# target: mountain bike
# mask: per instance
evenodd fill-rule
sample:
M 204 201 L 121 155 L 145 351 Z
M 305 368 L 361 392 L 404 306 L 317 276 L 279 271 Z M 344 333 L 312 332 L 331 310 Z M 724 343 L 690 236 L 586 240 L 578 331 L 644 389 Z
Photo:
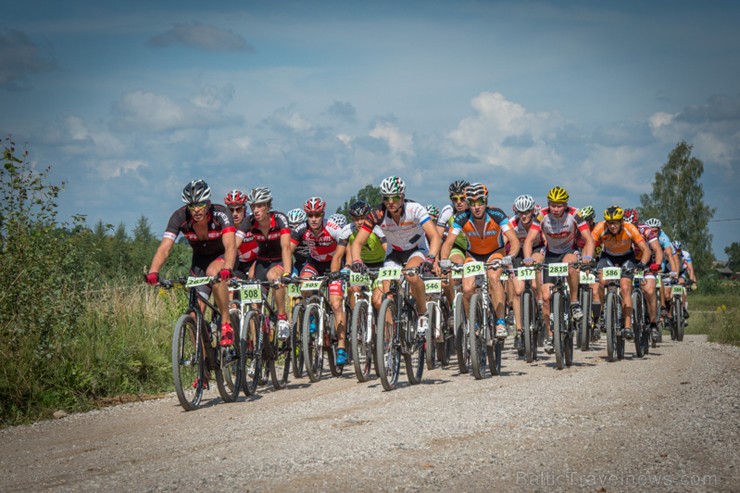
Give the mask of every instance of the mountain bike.
M 378 281 L 390 281 L 390 289 L 384 296 L 377 318 L 376 343 L 376 364 L 383 388 L 389 392 L 397 387 L 400 371 L 401 359 L 404 359 L 408 381 L 412 386 L 421 382 L 425 364 L 425 352 L 427 347 L 431 347 L 431 330 L 418 331 L 418 317 L 414 301 L 409 292 L 409 284 L 404 275 L 418 275 L 419 268 L 384 267 L 379 270 Z
M 633 272 L 633 285 L 631 298 L 633 310 L 632 315 L 632 322 L 634 334 L 635 352 L 636 356 L 640 358 L 649 353 L 652 336 L 647 313 L 647 304 L 641 283 L 644 278 L 644 272 L 635 269 Z
M 517 277 L 524 282 L 524 288 L 521 297 L 522 329 L 522 333 L 524 345 L 524 356 L 527 363 L 537 360 L 537 348 L 540 337 L 544 332 L 544 328 L 541 311 L 538 309 L 536 294 L 532 284 L 538 271 L 542 270 L 542 264 L 535 264 L 530 267 L 519 267 L 517 270 Z
M 244 378 L 244 391 L 246 395 L 255 395 L 257 386 L 266 384 L 269 379 L 276 390 L 284 389 L 287 384 L 290 372 L 291 358 L 291 344 L 290 339 L 280 340 L 277 333 L 277 310 L 270 295 L 272 290 L 278 285 L 276 281 L 264 281 L 232 279 L 231 285 L 240 290 L 240 331 L 245 334 L 247 342 L 247 348 L 245 360 L 246 372 Z
M 373 365 L 374 358 L 373 354 L 375 329 L 375 315 L 372 300 L 372 287 L 377 275 L 377 269 L 368 269 L 367 274 L 351 273 L 349 280 L 350 286 L 360 286 L 360 291 L 354 293 L 355 303 L 351 318 L 352 322 L 350 336 L 355 375 L 359 382 L 366 382 L 369 378 Z
M 290 328 L 291 365 L 294 378 L 302 378 L 304 370 L 304 360 L 302 338 L 303 318 L 306 306 L 299 287 L 300 280 L 291 279 L 287 282 L 286 291 L 288 295 L 290 311 L 291 311 Z
M 449 364 L 451 354 L 454 341 L 454 334 L 448 323 L 450 316 L 450 309 L 448 301 L 442 290 L 442 285 L 449 281 L 447 276 L 440 277 L 424 277 L 425 291 L 427 298 L 427 311 L 432 342 L 425 350 L 427 369 L 433 370 L 438 360 L 443 367 Z
M 337 340 L 334 315 L 328 300 L 328 284 L 335 278 L 328 276 L 301 279 L 301 291 L 306 299 L 303 317 L 302 340 L 304 360 L 306 371 L 311 382 L 317 382 L 322 378 L 324 355 L 326 354 L 332 375 L 341 376 L 343 369 L 343 365 L 336 365 Z
M 489 292 L 487 271 L 501 268 L 502 264 L 500 260 L 489 262 L 467 262 L 463 268 L 464 277 L 475 276 L 475 284 L 476 288 L 470 299 L 467 329 L 467 338 L 470 350 L 470 362 L 473 375 L 477 380 L 485 377 L 486 365 L 492 375 L 500 375 L 501 363 L 501 354 L 505 338 L 495 337 L 495 324 L 496 318 Z
M 578 297 L 583 313 L 583 317 L 580 322 L 575 322 L 577 329 L 577 345 L 581 351 L 589 351 L 592 334 L 592 323 L 593 323 L 591 310 L 592 308 L 593 294 L 591 285 L 597 282 L 595 275 L 588 270 L 584 269 L 580 274 L 580 279 L 578 291 Z
M 453 331 L 455 348 L 459 370 L 460 374 L 467 374 L 470 370 L 471 360 L 470 346 L 468 338 L 467 323 L 468 314 L 465 309 L 463 300 L 464 296 L 462 290 L 463 265 L 453 265 L 451 269 L 451 278 L 459 281 L 454 284 L 454 296 L 452 309 L 453 319 Z
M 623 269 L 620 267 L 604 267 L 602 270 L 602 279 L 607 281 L 605 292 L 604 305 L 607 351 L 607 355 L 608 361 L 612 362 L 618 359 L 620 360 L 624 358 L 625 341 L 622 332 L 623 328 L 622 311 L 622 298 L 620 290 L 620 282 Z
M 678 280 L 667 276 L 661 276 L 665 285 L 671 288 L 669 327 L 671 336 L 671 340 L 675 340 L 680 342 L 684 339 L 685 322 L 683 306 L 683 297 L 686 292 L 686 288 L 680 284 Z
M 225 402 L 235 402 L 241 390 L 244 372 L 244 355 L 246 351 L 246 337 L 240 330 L 232 345 L 223 347 L 219 344 L 220 338 L 221 318 L 219 309 L 197 290 L 198 286 L 210 285 L 214 279 L 210 277 L 189 277 L 172 280 L 160 280 L 159 285 L 165 289 L 170 289 L 177 285 L 183 285 L 188 291 L 188 307 L 176 323 L 172 341 L 172 366 L 174 386 L 179 403 L 186 411 L 195 410 L 200 406 L 204 389 L 208 388 L 208 372 L 215 370 L 219 394 Z M 201 302 L 205 305 L 205 310 L 201 310 Z

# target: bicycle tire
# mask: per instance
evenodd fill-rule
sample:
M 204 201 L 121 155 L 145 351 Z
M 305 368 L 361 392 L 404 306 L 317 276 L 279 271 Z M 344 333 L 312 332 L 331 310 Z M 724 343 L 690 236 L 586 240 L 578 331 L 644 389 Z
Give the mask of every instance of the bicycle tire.
M 205 374 L 204 358 L 195 319 L 190 314 L 184 314 L 177 321 L 173 332 L 172 349 L 172 362 L 173 380 L 178 401 L 185 411 L 196 410 L 200 405 L 202 399 Z
M 617 301 L 615 293 L 611 292 L 607 292 L 604 305 L 607 349 L 607 355 L 608 361 L 612 362 L 617 359 L 617 314 Z
M 303 316 L 305 311 L 305 305 L 303 302 L 299 302 L 294 306 L 291 318 L 291 338 L 290 342 L 292 366 L 292 370 L 294 378 L 299 378 L 303 377 L 304 369 L 304 361 L 302 343 Z
M 400 347 L 396 330 L 397 325 L 396 320 L 396 306 L 393 299 L 387 298 L 382 303 L 378 315 L 376 326 L 376 357 L 375 361 L 382 386 L 387 391 L 393 390 L 397 387 L 401 361 Z
M 241 391 L 243 372 L 241 364 L 246 348 L 246 339 L 244 339 L 238 324 L 238 311 L 234 309 L 230 309 L 230 322 L 235 331 L 234 343 L 227 347 L 218 347 L 216 352 L 219 360 L 215 370 L 217 386 L 219 394 L 224 402 L 232 402 L 236 401 Z
M 440 321 L 442 329 L 442 334 L 443 338 L 442 342 L 435 342 L 435 345 L 437 354 L 436 358 L 442 366 L 448 366 L 450 363 L 451 355 L 454 350 L 454 331 L 450 329 L 449 321 L 451 317 L 449 304 L 445 296 L 440 300 Z
M 633 309 L 632 314 L 632 323 L 634 334 L 635 354 L 637 358 L 642 358 L 645 354 L 645 348 L 644 346 L 645 342 L 644 333 L 646 329 L 644 325 L 644 319 L 639 289 L 633 289 L 632 296 L 631 295 Z
M 684 325 L 683 306 L 683 302 L 681 296 L 677 296 L 673 298 L 674 312 L 674 318 L 676 329 L 676 339 L 678 342 L 682 342 L 684 338 Z
M 364 382 L 368 381 L 373 364 L 372 345 L 368 336 L 372 337 L 372 326 L 368 327 L 368 322 L 369 302 L 365 299 L 358 299 L 353 310 L 351 334 L 351 344 L 353 356 L 353 363 L 355 370 L 355 376 L 359 382 Z
M 415 309 L 411 305 L 407 305 L 406 310 L 402 317 L 403 322 L 400 327 L 401 353 L 405 363 L 407 380 L 412 385 L 418 385 L 422 380 L 424 368 L 426 364 L 425 359 L 425 352 L 426 342 L 429 338 L 430 328 L 427 322 L 427 329 L 422 333 L 418 333 L 418 317 Z M 408 302 L 413 304 L 413 301 Z
M 592 298 L 592 293 L 589 285 L 586 289 L 582 289 L 580 294 L 579 299 L 583 314 L 583 318 L 578 324 L 578 345 L 581 351 L 590 351 L 591 329 L 591 321 L 592 316 L 591 312 Z
M 455 346 L 459 371 L 462 375 L 468 373 L 470 368 L 470 351 L 467 330 L 467 317 L 465 312 L 462 293 L 458 293 L 455 298 L 454 309 L 454 320 Z
M 554 351 L 556 359 L 556 368 L 561 371 L 564 367 L 564 341 L 563 334 L 565 330 L 564 325 L 564 313 L 563 298 L 561 293 L 556 291 L 551 294 L 551 312 L 553 315 L 553 337 Z
M 246 349 L 244 361 L 245 371 L 243 375 L 243 390 L 246 396 L 250 396 L 255 395 L 262 370 L 262 347 L 263 341 L 262 334 L 259 323 L 260 316 L 258 312 L 254 310 L 249 310 L 241 324 L 242 330 L 245 336 L 246 342 Z
M 323 341 L 319 341 L 320 309 L 315 303 L 308 303 L 304 316 L 304 322 L 302 336 L 304 359 L 307 374 L 311 382 L 318 382 L 322 377 L 324 350 Z M 313 321 L 315 325 L 315 331 L 311 334 L 311 322 Z
M 563 342 L 563 352 L 565 364 L 566 367 L 571 367 L 573 363 L 573 358 L 574 344 L 573 335 L 577 328 L 574 328 L 575 321 L 570 317 L 566 320 L 564 320 L 564 332 L 561 337 Z M 564 306 L 563 304 L 564 313 L 570 313 L 570 303 L 567 297 L 564 295 Z
M 486 344 L 486 332 L 483 321 L 483 312 L 480 292 L 475 292 L 471 298 L 469 306 L 469 311 L 467 332 L 469 336 L 470 358 L 471 371 L 475 379 L 478 380 L 485 378 L 486 363 L 487 359 Z
M 439 325 L 440 332 L 441 334 L 441 319 L 436 302 L 429 301 L 431 302 L 427 302 L 427 313 L 429 330 L 427 332 L 430 334 L 426 337 L 425 348 L 425 356 L 426 366 L 428 370 L 433 370 L 436 365 L 437 356 L 436 337 L 436 329 Z
M 528 288 L 522 293 L 521 302 L 522 308 L 521 308 L 523 340 L 524 346 L 524 354 L 526 362 L 529 363 L 536 359 L 537 346 L 536 331 L 536 316 L 535 312 L 536 308 L 532 293 Z
M 289 339 L 282 341 L 277 339 L 272 343 L 274 346 L 273 353 L 275 356 L 271 370 L 271 378 L 273 386 L 276 390 L 284 389 L 287 385 L 290 373 L 291 373 L 291 358 L 290 341 Z

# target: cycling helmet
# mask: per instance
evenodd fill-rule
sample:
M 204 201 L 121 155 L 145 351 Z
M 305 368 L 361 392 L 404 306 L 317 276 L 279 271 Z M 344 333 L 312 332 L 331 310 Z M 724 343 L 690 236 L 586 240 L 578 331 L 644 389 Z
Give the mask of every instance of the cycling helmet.
M 525 212 L 534 209 L 535 205 L 533 197 L 529 195 L 519 195 L 515 200 L 513 206 L 513 212 Z
M 539 215 L 540 212 L 542 208 L 539 204 L 535 204 L 534 209 L 534 215 Z
M 247 202 L 251 205 L 263 203 L 267 203 L 272 201 L 272 195 L 270 189 L 263 187 L 257 187 L 252 189 L 247 196 Z
M 637 225 L 638 224 L 639 216 L 638 211 L 635 209 L 629 209 L 624 211 L 624 218 L 626 222 Z
M 336 214 L 333 214 L 328 217 L 328 221 L 330 221 L 337 225 L 340 228 L 344 228 L 347 224 L 347 219 L 345 215 L 338 213 L 334 213 Z
M 607 208 L 604 212 L 603 216 L 605 221 L 621 221 L 624 217 L 624 211 L 621 207 L 613 205 Z
M 362 200 L 358 200 L 350 205 L 349 211 L 349 215 L 354 218 L 361 217 L 366 215 L 370 212 L 371 208 L 367 202 Z
M 465 191 L 466 199 L 470 201 L 482 199 L 486 201 L 488 200 L 488 190 L 486 186 L 481 183 L 472 183 L 467 187 Z
M 207 201 L 210 197 L 210 188 L 204 180 L 199 179 L 197 180 L 193 180 L 184 187 L 182 193 L 182 200 L 187 204 L 195 204 Z
M 307 213 L 320 213 L 324 212 L 326 204 L 324 200 L 320 197 L 311 197 L 304 203 L 304 211 Z
M 660 220 L 656 218 L 649 218 L 646 222 L 646 226 L 653 228 L 661 228 L 662 224 Z
M 427 213 L 431 216 L 438 217 L 440 213 L 439 209 L 434 205 L 430 204 L 426 206 Z
M 674 251 L 681 251 L 682 249 L 682 243 L 680 240 L 676 240 L 672 242 L 672 244 Z
M 595 211 L 593 207 L 589 205 L 582 208 L 578 211 L 579 215 L 585 220 L 593 219 L 595 216 Z
M 242 206 L 246 203 L 247 199 L 246 195 L 239 190 L 234 190 L 230 191 L 224 198 L 224 203 L 228 206 Z
M 569 195 L 567 191 L 561 187 L 557 186 L 549 191 L 547 195 L 547 200 L 550 202 L 563 203 L 567 203 L 569 199 Z
M 463 180 L 457 180 L 452 182 L 449 186 L 448 190 L 450 196 L 454 195 L 463 194 L 465 193 L 465 189 L 471 184 L 467 181 Z
M 293 227 L 297 225 L 306 221 L 307 219 L 306 213 L 301 208 L 296 208 L 291 210 L 287 213 L 287 217 L 289 224 L 289 226 Z
M 380 191 L 383 196 L 401 195 L 405 193 L 405 185 L 404 181 L 400 178 L 396 176 L 391 176 L 386 178 L 381 182 L 380 187 Z

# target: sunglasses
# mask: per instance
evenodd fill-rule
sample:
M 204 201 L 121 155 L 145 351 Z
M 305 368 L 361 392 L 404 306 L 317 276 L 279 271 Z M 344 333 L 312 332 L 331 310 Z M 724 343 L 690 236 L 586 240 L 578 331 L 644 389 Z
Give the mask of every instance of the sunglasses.
M 614 226 L 621 225 L 622 222 L 620 221 L 606 221 L 606 224 L 610 226 Z
M 451 201 L 455 202 L 459 202 L 467 200 L 465 199 L 467 198 L 463 195 L 459 195 L 457 196 L 450 196 Z
M 402 196 L 398 195 L 394 195 L 392 196 L 385 196 L 383 197 L 383 201 L 390 202 L 390 201 L 397 202 L 401 200 L 402 198 Z
M 312 218 L 318 218 L 323 216 L 323 213 L 307 213 L 307 217 Z
M 472 200 L 468 202 L 471 207 L 484 206 L 485 206 L 487 202 L 484 200 Z
M 229 208 L 232 213 L 240 213 L 244 212 L 245 208 L 243 207 L 235 207 L 233 208 Z
M 194 210 L 195 209 L 200 209 L 205 208 L 208 204 L 208 202 L 203 201 L 205 202 L 191 203 L 187 205 L 188 209 Z

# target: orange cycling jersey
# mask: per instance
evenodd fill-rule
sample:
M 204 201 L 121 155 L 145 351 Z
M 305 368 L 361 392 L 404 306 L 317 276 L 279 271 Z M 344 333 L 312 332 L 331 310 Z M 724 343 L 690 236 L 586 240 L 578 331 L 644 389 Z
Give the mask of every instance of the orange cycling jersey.
M 633 250 L 633 244 L 641 250 L 645 241 L 637 228 L 633 224 L 624 222 L 619 232 L 615 235 L 611 234 L 608 229 L 604 220 L 595 226 L 592 233 L 596 246 L 603 245 L 603 249 L 605 253 L 611 256 L 624 256 L 630 254 Z
M 474 224 L 474 220 L 470 211 L 462 212 L 456 215 L 452 225 L 451 233 L 458 235 L 462 233 L 467 237 L 468 243 L 467 251 L 479 255 L 492 253 L 504 247 L 503 233 L 510 229 L 507 216 L 501 209 L 494 207 L 487 207 L 485 216 L 485 224 L 483 230 L 478 230 Z

